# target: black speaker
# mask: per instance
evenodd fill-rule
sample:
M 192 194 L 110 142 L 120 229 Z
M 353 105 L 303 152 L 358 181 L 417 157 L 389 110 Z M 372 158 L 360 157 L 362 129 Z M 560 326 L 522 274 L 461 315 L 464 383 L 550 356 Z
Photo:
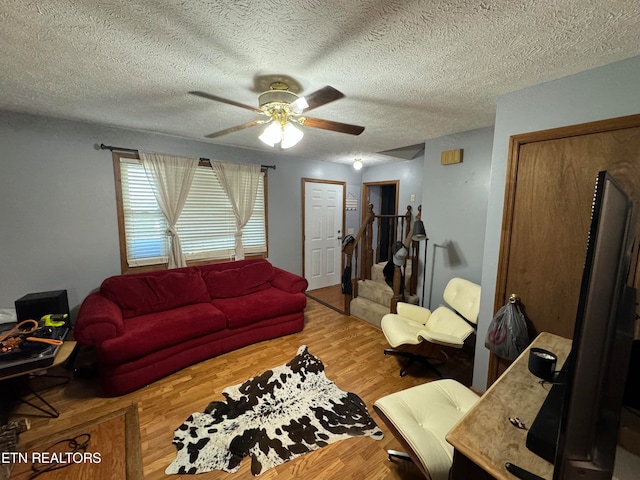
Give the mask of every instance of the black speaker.
M 51 314 L 65 314 L 69 315 L 69 310 L 68 299 L 66 290 L 33 293 L 28 294 L 15 301 L 15 307 L 18 322 L 28 319 L 33 319 L 37 321 L 44 315 Z M 67 319 L 67 325 L 71 324 L 69 316 Z

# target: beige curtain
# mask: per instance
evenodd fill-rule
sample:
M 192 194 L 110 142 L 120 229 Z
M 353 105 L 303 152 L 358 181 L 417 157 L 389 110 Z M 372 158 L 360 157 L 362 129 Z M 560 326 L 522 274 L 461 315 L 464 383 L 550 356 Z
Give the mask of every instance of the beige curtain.
M 235 256 L 236 260 L 240 260 L 244 259 L 244 249 L 242 241 L 242 231 L 252 215 L 259 184 L 261 169 L 260 165 L 251 165 L 224 163 L 211 161 L 212 167 L 216 174 L 232 205 L 236 221 L 235 244 Z
M 168 259 L 168 268 L 185 267 L 186 263 L 182 249 L 176 225 L 186 201 L 199 159 L 179 157 L 155 153 L 139 152 L 140 159 L 155 196 L 168 225 L 167 234 L 170 238 L 170 245 Z

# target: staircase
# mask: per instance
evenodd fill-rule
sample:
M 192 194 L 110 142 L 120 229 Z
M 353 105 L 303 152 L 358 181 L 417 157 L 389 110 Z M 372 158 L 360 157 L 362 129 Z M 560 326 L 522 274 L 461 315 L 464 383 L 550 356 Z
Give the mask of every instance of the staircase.
M 418 298 L 416 294 L 417 278 L 411 273 L 417 270 L 419 242 L 412 241 L 411 206 L 407 207 L 407 214 L 400 216 L 374 215 L 373 206 L 369 204 L 369 210 L 356 236 L 341 249 L 345 259 L 345 275 L 352 278 L 343 281 L 343 292 L 346 285 L 351 284 L 351 293 L 345 293 L 345 307 L 346 313 L 366 321 L 379 328 L 384 315 L 396 312 L 396 306 L 399 301 L 418 304 Z M 384 222 L 389 226 L 390 238 L 385 238 L 389 247 L 397 241 L 401 241 L 409 253 L 404 267 L 395 266 L 393 276 L 393 289 L 385 281 L 383 271 L 387 261 L 374 263 L 374 258 L 380 258 L 380 225 Z M 373 245 L 373 232 L 377 225 L 378 245 Z M 401 280 L 403 272 L 405 282 L 404 295 L 400 294 Z M 382 258 L 392 258 L 391 250 Z M 421 215 L 421 207 L 418 207 L 419 212 L 415 220 L 419 220 Z
M 371 271 L 371 279 L 357 280 L 357 286 L 358 296 L 350 301 L 350 315 L 357 317 L 370 323 L 379 328 L 381 327 L 381 321 L 382 317 L 391 312 L 391 302 L 394 295 L 393 289 L 387 285 L 384 279 L 383 271 L 386 261 L 372 266 Z M 405 292 L 410 292 L 411 268 L 411 262 L 407 262 L 405 269 Z M 414 294 L 409 296 L 408 293 L 402 301 L 409 303 L 418 304 L 419 300 L 418 296 Z

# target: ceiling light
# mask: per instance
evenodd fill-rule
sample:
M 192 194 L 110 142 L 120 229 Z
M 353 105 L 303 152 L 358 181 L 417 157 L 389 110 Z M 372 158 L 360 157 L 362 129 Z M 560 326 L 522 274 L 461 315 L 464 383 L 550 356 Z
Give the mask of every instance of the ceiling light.
M 288 122 L 282 127 L 282 133 L 281 148 L 286 149 L 292 147 L 298 143 L 302 139 L 304 135 L 302 131 L 290 123 Z
M 281 141 L 282 135 L 282 128 L 278 122 L 271 122 L 265 129 L 259 137 L 260 140 L 266 144 L 272 147 L 277 143 Z
M 359 170 L 363 167 L 363 163 L 361 159 L 359 158 L 358 158 L 354 160 L 353 167 L 355 170 Z
M 294 146 L 303 138 L 304 134 L 302 131 L 289 122 L 281 123 L 277 121 L 272 121 L 258 138 L 266 144 L 272 147 L 279 142 L 282 149 L 287 149 Z

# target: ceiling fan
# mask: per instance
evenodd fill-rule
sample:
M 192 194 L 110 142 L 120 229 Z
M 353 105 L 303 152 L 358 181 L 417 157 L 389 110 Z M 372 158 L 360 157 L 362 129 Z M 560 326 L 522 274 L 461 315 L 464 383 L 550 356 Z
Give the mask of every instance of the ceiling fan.
M 259 136 L 260 140 L 271 146 L 278 144 L 284 149 L 292 147 L 302 139 L 303 133 L 296 125 L 321 129 L 354 135 L 359 135 L 364 131 L 364 127 L 306 116 L 302 114 L 313 109 L 344 97 L 343 93 L 330 86 L 326 86 L 306 96 L 300 96 L 290 90 L 288 83 L 277 81 L 270 84 L 270 89 L 260 94 L 258 98 L 259 108 L 253 107 L 201 91 L 194 91 L 188 92 L 193 95 L 250 110 L 268 118 L 254 120 L 240 125 L 206 135 L 207 138 L 214 138 L 258 125 L 268 124 L 263 133 Z

